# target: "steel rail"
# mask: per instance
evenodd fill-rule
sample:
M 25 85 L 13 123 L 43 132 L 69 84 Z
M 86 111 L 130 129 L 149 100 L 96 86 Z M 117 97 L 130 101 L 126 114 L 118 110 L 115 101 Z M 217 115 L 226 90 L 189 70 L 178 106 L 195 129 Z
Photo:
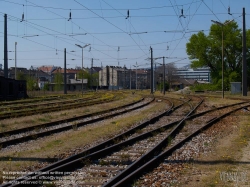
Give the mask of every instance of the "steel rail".
M 50 105 L 60 105 L 70 103 L 77 103 L 81 101 L 85 101 L 97 99 L 97 98 L 101 96 L 99 95 L 97 95 L 93 96 L 84 98 L 70 99 L 51 102 L 43 102 L 32 104 L 22 104 L 22 106 L 18 105 L 19 106 L 6 106 L 2 107 L 0 104 L 0 110 L 8 110 L 7 114 L 8 113 L 9 113 L 13 111 L 18 110 L 25 108 L 40 108 L 40 107 L 45 105 L 46 107 Z M 3 112 L 2 114 L 4 114 Z
M 171 105 L 168 110 L 162 113 L 158 116 L 154 117 L 153 118 L 142 123 L 137 126 L 122 133 L 101 143 L 82 152 L 72 156 L 59 161 L 36 171 L 36 173 L 45 172 L 52 170 L 54 168 L 56 168 L 65 164 L 76 161 L 76 160 L 80 159 L 80 160 L 87 155 L 89 155 L 98 151 L 103 148 L 112 146 L 115 142 L 119 141 L 125 137 L 136 132 L 137 130 L 142 128 L 151 123 L 153 123 L 159 119 L 159 116 L 162 116 L 170 112 L 172 112 L 173 104 L 170 100 Z M 15 180 L 15 182 L 19 182 L 25 180 L 25 178 L 37 176 L 39 176 L 34 173 L 33 174 L 27 175 L 19 178 Z M 12 183 L 7 183 L 1 186 L 2 187 L 10 186 L 11 184 Z M 180 107 L 181 104 L 174 108 L 176 108 L 176 109 Z
M 79 163 L 85 159 L 89 157 L 90 156 L 86 154 L 96 151 L 98 152 L 92 154 L 93 155 L 97 154 L 101 152 L 103 155 L 104 151 L 106 151 L 110 152 L 112 148 L 107 148 L 103 151 L 98 151 L 101 148 L 108 146 L 109 143 L 111 143 L 115 140 L 110 139 L 111 142 L 107 141 L 108 142 L 109 142 L 108 144 L 102 143 L 97 146 L 97 149 L 93 148 L 91 148 L 88 150 L 84 152 L 81 153 L 83 154 L 78 154 L 78 158 L 75 156 L 70 157 L 72 161 L 73 162 L 77 163 L 76 159 L 78 159 Z M 63 163 L 65 163 L 65 164 L 64 168 L 65 166 L 68 170 L 68 167 L 66 166 L 70 165 L 66 163 L 71 160 L 68 158 L 46 167 L 38 171 L 41 171 L 39 172 L 46 171 L 51 171 L 55 170 L 55 167 L 59 167 L 60 169 L 60 165 Z M 122 134 L 119 136 L 116 137 L 119 139 L 132 133 L 130 129 L 129 131 L 126 132 L 128 133 Z M 187 119 L 193 118 L 202 115 L 199 113 L 188 117 Z M 176 121 L 171 124 L 167 124 L 166 127 L 165 127 L 166 129 L 167 125 L 171 125 L 170 126 L 180 121 Z M 116 146 L 121 146 L 125 145 L 123 141 L 120 145 L 117 144 Z M 232 105 L 227 105 L 219 108 L 223 108 L 231 106 Z M 214 110 L 213 108 L 212 110 L 206 111 L 204 112 L 209 112 Z M 233 104 L 233 105 L 242 104 L 240 103 L 235 103 L 237 104 Z M 167 112 L 171 112 L 172 111 L 171 109 Z M 83 158 L 80 158 L 85 155 L 87 155 Z M 74 166 L 76 167 L 79 165 L 77 164 Z M 150 134 L 150 132 L 146 133 L 149 134 Z M 144 135 L 139 135 L 142 136 L 146 136 Z M 158 130 L 161 128 L 162 128 L 161 126 Z M 139 138 L 137 137 L 137 139 L 141 139 Z M 133 140 L 128 140 L 131 141 Z M 204 113 L 203 111 L 202 113 Z M 152 130 L 151 132 L 153 132 Z M 115 141 L 117 141 L 116 139 Z M 74 160 L 76 161 L 73 161 Z
M 70 125 L 66 126 L 54 129 L 47 131 L 40 132 L 21 137 L 0 142 L 0 146 L 5 147 L 18 143 L 36 139 L 40 137 L 48 136 L 49 135 L 60 132 L 72 129 L 72 127 L 73 126 Z M 138 109 L 143 107 L 153 102 L 154 98 L 148 102 L 138 106 L 128 109 L 105 115 L 103 115 L 97 118 L 88 120 L 77 124 L 77 127 L 81 127 L 86 125 L 89 124 L 93 124 L 93 123 L 119 115 Z M 40 128 L 58 125 L 58 121 L 56 122 L 52 122 L 47 124 L 43 124 L 33 127 L 29 127 L 21 129 L 20 128 L 19 134 L 20 132 L 21 131 L 26 132 L 31 129 L 33 130 L 38 128 L 36 127 L 42 127 Z M 93 118 L 93 113 L 84 116 L 72 118 L 65 120 L 60 120 L 60 122 L 65 123 L 67 120 L 67 122 L 81 119 L 87 116 L 90 117 L 92 116 Z M 117 107 L 107 111 L 107 113 L 126 107 L 133 105 L 133 104 L 129 103 L 127 106 Z M 18 132 L 16 129 L 14 132 L 9 132 L 12 133 L 12 134 Z M 101 113 L 100 112 L 98 112 L 94 115 L 97 115 Z M 141 102 L 143 100 L 142 98 Z M 139 101 L 135 102 L 138 103 L 138 102 Z M 101 112 L 103 114 L 105 113 Z
M 127 186 L 131 186 L 131 184 L 134 180 L 138 178 L 144 173 L 147 171 L 150 171 L 161 163 L 166 157 L 171 155 L 174 151 L 183 146 L 183 145 L 201 132 L 207 129 L 215 123 L 219 121 L 221 119 L 229 115 L 234 112 L 243 108 L 247 106 L 241 106 L 217 117 L 213 118 L 213 119 L 208 121 L 205 125 L 198 129 L 187 137 L 160 154 L 155 156 L 154 158 L 147 162 L 143 165 L 130 173 L 126 174 L 128 175 L 118 181 L 115 181 L 111 183 L 104 184 L 105 187 L 111 186 L 115 187 L 122 186 L 126 187 Z M 250 104 L 246 105 L 249 106 L 250 106 Z
M 159 115 L 141 124 L 136 127 L 125 132 L 103 143 L 102 143 L 95 147 L 91 148 L 80 155 L 69 158 L 58 162 L 45 168 L 38 172 L 51 171 L 59 168 L 63 169 L 63 165 L 66 165 L 66 168 L 68 168 L 68 163 L 71 162 L 75 163 L 73 167 L 73 165 L 71 165 L 71 168 L 78 167 L 81 162 L 82 164 L 82 160 L 87 158 L 88 157 L 92 157 L 95 155 L 99 155 L 99 153 L 98 153 L 100 149 L 104 149 L 101 151 L 101 155 L 103 155 L 106 150 L 106 153 L 110 152 L 108 151 L 114 149 L 112 145 L 113 144 L 119 140 L 135 132 L 136 132 L 137 129 L 140 129 L 151 123 L 155 123 L 160 118 L 165 115 L 167 115 L 173 111 L 173 105 L 172 103 L 172 105 L 169 109 L 169 110 L 163 112 Z M 182 106 L 182 105 L 187 103 L 190 99 L 189 100 L 175 107 L 174 108 L 175 109 L 177 109 Z M 119 144 L 114 145 L 118 148 L 121 146 L 127 143 L 123 143 L 123 142 Z M 138 140 L 144 137 L 142 136 L 136 139 L 138 139 Z M 133 142 L 134 140 L 130 139 L 129 142 Z M 36 175 L 36 177 L 40 177 L 40 175 Z M 93 154 L 89 154 L 92 152 L 94 152 Z M 108 146 L 110 147 L 106 148 L 104 148 Z M 171 126 L 170 124 L 169 128 Z M 87 155 L 89 156 L 84 156 Z
M 13 111 L 8 113 L 0 114 L 0 120 L 12 117 L 19 117 L 23 116 L 32 115 L 39 113 L 48 113 L 48 109 L 49 110 L 50 110 L 49 112 L 51 112 L 63 110 L 75 108 L 77 108 L 90 105 L 113 101 L 115 99 L 115 95 L 114 97 L 105 99 L 91 101 L 83 103 L 67 104 L 59 106 L 51 106 L 46 108 L 40 109 L 35 110 L 33 109 L 22 111 L 17 111 L 13 112 Z
M 73 94 L 68 94 L 66 95 L 61 95 L 57 96 L 57 95 L 42 97 L 29 98 L 20 100 L 8 101 L 0 101 L 0 106 L 6 106 L 10 105 L 19 104 L 31 103 L 41 101 L 46 101 L 62 99 L 70 97 L 73 97 L 77 95 Z
M 149 151 L 128 167 L 120 173 L 115 177 L 103 185 L 104 186 L 106 187 L 111 186 L 122 180 L 122 179 L 128 175 L 136 169 L 145 163 L 151 160 L 157 155 L 158 155 L 165 146 L 168 145 L 169 142 L 168 141 L 170 137 L 172 138 L 176 136 L 183 127 L 185 125 L 184 122 L 187 118 L 189 116 L 193 113 L 196 109 L 203 101 L 203 99 L 199 98 L 201 99 L 199 103 L 189 111 L 189 112 L 186 116 L 182 118 L 174 128 L 165 138 Z
M 63 123 L 67 122 L 71 122 L 77 120 L 90 117 L 97 115 L 100 115 L 105 113 L 110 112 L 121 109 L 121 108 L 128 107 L 132 105 L 136 104 L 143 101 L 144 99 L 145 98 L 141 98 L 140 100 L 124 105 L 101 111 L 88 114 L 86 114 L 78 116 L 56 121 L 45 123 L 38 125 L 34 125 L 34 126 L 17 129 L 9 131 L 1 132 L 0 133 L 0 137 L 1 137 L 23 133 L 37 129 L 49 127 Z

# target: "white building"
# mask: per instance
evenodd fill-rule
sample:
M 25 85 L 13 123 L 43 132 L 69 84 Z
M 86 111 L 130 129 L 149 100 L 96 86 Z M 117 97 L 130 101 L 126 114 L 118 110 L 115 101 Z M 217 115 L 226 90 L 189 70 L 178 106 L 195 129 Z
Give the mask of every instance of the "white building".
M 131 71 L 125 67 L 111 66 L 107 66 L 100 70 L 99 73 L 99 86 L 101 87 L 105 87 L 109 89 L 121 89 L 128 88 L 130 87 L 131 75 Z
M 175 73 L 179 78 L 186 79 L 191 79 L 199 81 L 211 82 L 210 68 L 207 67 L 203 68 L 198 68 L 194 69 L 189 66 L 191 65 L 187 65 L 185 66 L 180 68 L 179 67 Z

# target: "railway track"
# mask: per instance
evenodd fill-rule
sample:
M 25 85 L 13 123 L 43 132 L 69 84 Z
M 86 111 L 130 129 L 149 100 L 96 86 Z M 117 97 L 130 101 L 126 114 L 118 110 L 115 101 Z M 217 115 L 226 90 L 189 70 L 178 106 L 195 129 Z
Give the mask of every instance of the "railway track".
M 33 103 L 46 101 L 57 100 L 61 100 L 73 97 L 75 97 L 78 95 L 68 94 L 66 95 L 53 95 L 44 97 L 40 97 L 30 98 L 20 100 L 8 101 L 2 101 L 0 102 L 0 106 L 16 105 L 21 104 Z
M 28 108 L 21 110 L 9 110 L 1 113 L 0 116 L 0 120 L 9 118 L 25 116 L 29 115 L 40 114 L 45 113 L 58 111 L 65 110 L 82 107 L 91 105 L 104 103 L 106 102 L 110 102 L 115 100 L 120 96 L 114 95 L 110 95 L 110 96 L 103 98 L 96 98 L 90 99 L 90 98 L 86 100 L 86 99 L 75 100 L 75 102 L 67 101 L 60 102 L 60 104 L 51 102 L 50 105 L 45 107 L 41 107 L 39 106 L 43 104 L 34 105 L 37 106 L 34 108 L 29 106 Z
M 27 109 L 25 108 L 33 109 L 45 107 L 56 105 L 63 105 L 69 103 L 76 103 L 85 101 L 92 100 L 96 99 L 100 97 L 100 94 L 97 94 L 86 97 L 86 96 L 83 98 L 72 98 L 66 97 L 57 99 L 53 99 L 53 101 L 51 101 L 51 98 L 47 98 L 49 99 L 49 103 L 48 100 L 34 100 L 32 103 L 32 100 L 28 102 L 17 104 L 16 103 L 7 105 L 8 106 L 1 106 L 1 103 L 0 105 L 0 109 L 3 113 L 6 112 L 11 112 L 16 110 Z
M 238 104 L 233 104 L 233 108 L 229 109 L 225 107 L 220 107 L 225 111 L 220 111 L 220 113 L 214 113 L 207 115 L 207 122 L 206 120 L 202 123 L 195 126 L 195 127 L 189 124 L 184 126 L 184 128 L 179 130 L 179 131 L 169 144 L 162 152 L 152 159 L 129 173 L 128 172 L 126 176 L 121 174 L 115 178 L 111 181 L 102 186 L 132 186 L 132 184 L 136 184 L 135 186 L 149 186 L 153 185 L 149 182 L 153 177 L 157 178 L 155 174 L 150 172 L 147 176 L 151 177 L 142 177 L 146 173 L 151 171 L 154 169 L 159 171 L 160 167 L 162 169 L 167 163 L 171 164 L 174 160 L 171 159 L 175 158 L 179 158 L 185 159 L 178 156 L 181 155 L 189 154 L 188 150 L 184 149 L 184 153 L 176 152 L 176 150 L 180 149 L 184 144 L 191 140 L 202 132 L 210 127 L 215 123 L 219 121 L 232 113 L 237 111 L 243 108 L 250 106 L 250 103 L 245 103 L 242 107 L 242 102 L 239 107 Z M 202 116 L 208 112 L 200 112 L 203 114 L 195 114 L 188 117 L 187 116 L 187 120 L 190 120 L 197 116 Z M 143 182 L 139 183 L 136 181 L 140 178 L 144 181 L 148 181 L 147 185 Z M 165 183 L 163 184 L 167 185 L 166 181 L 162 180 L 160 184 Z M 171 156 L 170 161 L 168 158 Z M 155 168 L 159 166 L 159 169 Z M 125 176 L 122 178 L 119 176 Z M 168 168 L 170 167 L 165 167 Z
M 185 121 L 204 115 L 204 114 L 225 108 L 239 105 L 239 103 L 237 104 L 225 106 L 191 115 L 201 102 L 201 100 L 195 107 L 190 104 L 190 110 L 187 115 L 185 111 L 181 116 L 177 111 L 178 115 L 174 114 L 173 108 L 171 108 L 167 111 L 165 111 L 158 116 L 137 126 L 137 127 L 119 135 L 109 140 L 78 154 L 41 169 L 35 173 L 28 176 L 26 182 L 31 182 L 33 177 L 34 181 L 39 181 L 38 178 L 45 182 L 51 180 L 45 177 L 61 177 L 66 172 L 71 175 L 67 178 L 76 183 L 80 182 L 83 186 L 98 186 L 102 185 L 107 186 L 127 186 L 124 184 L 129 184 L 145 171 L 155 166 L 155 163 L 161 162 L 157 158 L 162 159 L 164 155 L 170 154 L 170 152 L 179 147 L 186 141 L 206 127 L 206 128 L 223 117 L 233 112 L 233 110 L 228 112 L 226 111 L 220 116 L 214 117 L 205 125 L 201 127 L 197 127 L 197 129 L 178 143 L 173 146 L 170 145 L 170 139 L 172 139 L 179 134 L 185 125 Z M 155 125 L 159 119 L 166 117 L 165 115 L 170 115 L 171 111 L 174 117 L 179 116 L 180 118 L 163 125 Z M 20 180 L 13 181 L 17 183 L 12 185 L 13 186 L 26 186 L 19 183 L 26 180 L 19 179 Z M 138 130 L 142 130 L 144 128 L 143 132 L 138 134 Z M 171 146 L 166 150 L 164 150 L 166 146 Z M 11 186 L 9 183 L 2 186 Z M 244 107 L 242 105 L 234 110 Z M 137 133 L 137 135 L 131 136 L 129 135 Z M 153 127 L 147 129 L 147 126 Z M 38 184 L 34 184 L 34 186 L 39 186 Z M 215 116 L 215 114 L 207 116 Z M 67 182 L 66 178 L 63 182 Z M 154 161 L 154 164 L 149 164 Z M 57 181 L 59 186 L 60 181 Z M 141 149 L 146 147 L 148 149 Z M 179 108 L 180 106 L 174 108 Z
M 168 113 L 171 112 L 173 105 L 168 110 L 164 112 L 160 115 L 139 125 L 138 126 L 123 133 L 113 138 L 108 140 L 108 141 L 102 143 L 95 147 L 89 149 L 83 152 L 73 156 L 67 159 L 63 160 L 58 163 L 57 163 L 53 166 L 49 166 L 52 167 L 56 167 L 56 166 L 61 164 L 65 162 L 69 162 L 70 160 L 74 160 L 80 158 L 88 153 L 94 152 L 98 150 L 103 148 L 104 147 L 114 144 L 114 142 L 121 141 L 119 140 L 126 136 L 127 136 L 132 133 L 133 133 L 139 129 L 143 128 L 143 127 L 148 125 L 153 122 L 158 120 L 159 117 Z M 178 105 L 180 106 L 175 107 L 175 109 L 177 109 L 182 105 Z M 45 170 L 47 170 L 46 167 Z
M 56 121 L 42 124 L 15 130 L 0 133 L 0 147 L 4 148 L 5 147 L 15 144 L 31 140 L 38 139 L 36 138 L 47 136 L 56 133 L 68 130 L 76 129 L 82 126 L 84 126 L 88 124 L 92 124 L 102 120 L 106 119 L 126 113 L 143 107 L 149 104 L 154 101 L 154 98 L 150 98 L 146 101 L 145 102 L 143 97 L 141 100 L 117 107 L 111 109 L 98 112 L 89 114 Z

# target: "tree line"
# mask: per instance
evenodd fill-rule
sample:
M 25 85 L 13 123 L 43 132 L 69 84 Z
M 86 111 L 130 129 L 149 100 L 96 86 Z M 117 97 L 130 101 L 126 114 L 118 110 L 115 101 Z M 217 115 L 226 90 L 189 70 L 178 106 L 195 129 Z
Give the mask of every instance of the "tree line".
M 222 83 L 222 36 L 223 38 L 223 54 L 224 66 L 224 89 L 229 90 L 230 86 L 230 82 L 242 82 L 242 31 L 234 20 L 233 21 L 229 23 L 222 26 L 216 24 L 212 24 L 209 31 L 207 36 L 202 30 L 196 34 L 194 34 L 190 37 L 189 41 L 186 45 L 186 51 L 191 61 L 191 67 L 194 68 L 205 67 L 209 67 L 211 71 L 212 86 L 211 88 L 215 90 L 220 90 Z M 248 89 L 250 85 L 250 30 L 246 30 L 246 44 L 247 48 L 246 52 L 247 62 L 247 75 Z M 223 36 L 221 35 L 223 31 Z

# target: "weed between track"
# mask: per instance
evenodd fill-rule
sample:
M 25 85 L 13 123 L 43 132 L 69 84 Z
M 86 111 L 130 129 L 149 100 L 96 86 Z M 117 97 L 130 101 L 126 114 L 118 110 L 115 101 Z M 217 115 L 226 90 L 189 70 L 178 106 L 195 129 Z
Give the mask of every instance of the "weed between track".
M 112 108 L 126 104 L 135 100 L 137 101 L 138 100 L 142 98 L 140 97 L 142 96 L 128 95 L 125 99 L 114 101 L 110 103 L 106 103 L 98 105 L 89 106 L 75 109 L 60 111 L 56 112 L 52 112 L 49 114 L 41 114 L 35 115 L 16 118 L 6 119 L 1 122 L 0 120 L 0 132 L 22 128 L 36 125 L 44 123 L 44 122 L 55 121 L 67 118 L 84 114 L 88 114 L 92 113 L 97 112 L 111 108 Z
M 72 149 L 76 149 L 79 147 L 87 147 L 95 142 L 100 142 L 106 139 L 115 135 L 120 131 L 124 129 L 130 128 L 132 125 L 137 124 L 141 121 L 153 115 L 156 111 L 165 109 L 167 104 L 162 102 L 160 103 L 155 103 L 147 107 L 143 111 L 143 113 L 135 113 L 123 115 L 123 117 L 116 118 L 116 120 L 108 119 L 107 121 L 98 123 L 98 125 L 86 127 L 80 130 L 81 129 L 66 132 L 55 135 L 50 136 L 40 140 L 36 140 L 34 143 L 30 143 L 28 147 L 27 145 L 28 150 L 22 150 L 18 151 L 18 155 L 16 150 L 0 152 L 0 157 L 4 157 L 15 158 L 12 165 L 12 169 L 18 171 L 25 169 L 23 168 L 34 170 L 39 167 L 43 166 L 43 162 L 38 160 L 51 160 L 59 160 L 62 156 L 64 157 L 71 152 Z M 7 169 L 8 165 L 5 161 L 1 160 L 0 164 L 3 169 Z M 34 158 L 33 160 L 28 158 Z
M 107 122 L 98 124 L 98 126 L 92 127 L 87 127 L 81 130 L 78 129 L 77 124 L 73 124 L 72 127 L 73 131 L 64 133 L 49 137 L 44 140 L 38 141 L 33 144 L 30 150 L 17 152 L 18 151 L 7 151 L 3 153 L 0 152 L 0 158 L 11 158 L 7 161 L 0 160 L 1 168 L 3 165 L 3 170 L 20 170 L 25 168 L 27 169 L 34 170 L 42 166 L 40 161 L 39 163 L 39 158 L 47 159 L 47 160 L 60 158 L 60 155 L 57 153 L 62 153 L 67 152 L 73 148 L 82 147 L 88 147 L 92 142 L 96 142 L 112 136 L 114 135 L 122 129 L 131 127 L 133 124 L 138 123 L 142 120 L 144 120 L 147 116 L 151 115 L 157 111 L 165 109 L 166 105 L 165 103 L 154 103 L 151 107 L 141 113 L 137 114 L 131 114 L 125 117 L 107 120 Z M 236 148 L 227 152 L 228 148 L 221 153 L 219 152 L 215 154 L 219 155 L 224 154 L 225 158 L 229 161 L 233 163 L 235 160 L 235 158 L 229 156 L 232 151 L 237 152 L 241 151 L 246 146 L 246 142 L 250 141 L 250 136 L 249 134 L 250 130 L 249 123 L 250 119 L 249 116 L 245 116 L 244 119 L 238 119 L 239 124 L 246 124 L 239 128 L 241 129 L 238 131 L 241 133 L 239 137 L 234 137 L 234 144 L 229 143 L 229 147 Z M 228 172 L 233 170 L 235 168 L 230 168 L 223 166 L 220 170 L 216 168 L 214 175 L 212 173 L 215 168 L 211 168 L 207 167 L 211 175 L 204 179 L 202 179 L 203 183 L 209 186 L 215 186 L 219 183 L 217 179 L 218 175 L 217 171 L 223 171 L 222 169 Z M 206 101 L 212 105 L 231 104 L 227 101 L 220 102 L 219 104 L 220 100 L 212 99 L 210 98 Z M 129 160 L 128 156 L 125 154 L 120 156 L 124 162 Z M 26 158 L 38 158 L 34 161 L 19 161 Z M 18 121 L 14 121 L 12 126 L 18 125 Z M 205 142 L 204 145 L 207 146 L 211 146 L 209 142 Z M 0 123 L 0 127 L 6 127 L 5 122 L 4 124 Z M 84 164 L 88 165 L 88 160 L 83 160 Z M 63 117 L 62 112 L 61 112 L 56 115 Z M 47 115 L 43 120 L 50 119 Z M 169 143 L 173 140 L 170 137 L 168 141 Z M 189 166 L 187 164 L 187 168 L 191 168 L 193 164 Z M 13 160 L 12 157 L 18 158 L 17 160 Z M 104 104 L 105 110 L 108 104 Z M 121 100 L 116 102 L 120 104 Z M 102 165 L 108 164 L 103 162 Z M 180 97 L 179 95 L 174 97 Z M 90 108 L 89 111 L 93 111 Z M 250 169 L 248 166 L 248 172 Z M 245 133 L 247 130 L 248 134 Z M 236 101 L 232 101 L 233 103 Z M 27 119 L 31 121 L 33 120 Z
M 250 112 L 247 113 L 241 110 L 241 111 L 235 113 L 215 124 L 212 128 L 208 129 L 205 133 L 211 134 L 212 133 L 214 137 L 214 141 L 210 142 L 204 142 L 203 145 L 209 148 L 211 152 L 205 154 L 203 153 L 192 162 L 185 164 L 185 168 L 182 172 L 180 176 L 180 183 L 174 185 L 174 186 L 193 187 L 207 186 L 214 187 L 220 186 L 231 187 L 237 186 L 246 187 L 250 186 L 250 122 Z

